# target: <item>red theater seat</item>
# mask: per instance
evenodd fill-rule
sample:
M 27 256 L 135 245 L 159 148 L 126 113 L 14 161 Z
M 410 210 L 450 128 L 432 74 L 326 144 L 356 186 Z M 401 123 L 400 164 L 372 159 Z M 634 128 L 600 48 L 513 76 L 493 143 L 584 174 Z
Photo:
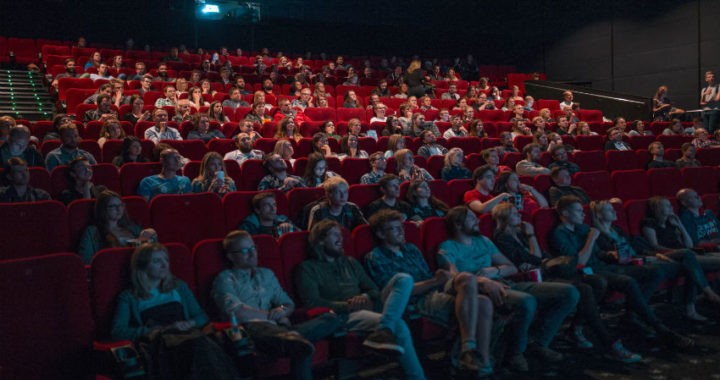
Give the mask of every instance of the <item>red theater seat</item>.
M 185 244 L 188 248 L 192 247 L 199 241 L 204 239 L 225 237 L 225 227 L 224 214 L 220 198 L 215 193 L 202 193 L 198 194 L 166 195 L 159 195 L 153 198 L 150 203 L 150 213 L 153 227 L 157 230 L 159 242 L 179 242 Z
M 128 163 L 122 166 L 120 170 L 120 174 L 121 194 L 124 196 L 133 195 L 137 195 L 137 188 L 143 178 L 158 174 L 161 169 L 161 164 L 156 162 L 149 162 L 147 163 Z
M 605 158 L 605 153 L 601 150 L 596 150 L 594 151 L 578 151 L 573 154 L 573 159 L 576 164 L 580 167 L 581 171 L 595 171 L 604 170 L 606 165 Z
M 718 191 L 718 182 L 720 173 L 717 168 L 705 166 L 695 168 L 687 167 L 681 169 L 683 182 L 683 187 L 688 187 L 694 189 L 700 194 L 717 193 Z
M 225 221 L 226 231 L 231 231 L 237 229 L 242 221 L 253 212 L 251 202 L 253 197 L 264 191 L 239 191 L 226 194 L 223 198 L 222 202 L 225 215 Z M 282 191 L 276 190 L 269 190 L 274 193 L 277 206 L 277 213 L 280 215 L 288 215 L 288 206 L 286 196 Z
M 379 185 L 375 184 L 356 184 L 350 186 L 349 191 L 348 201 L 355 203 L 360 209 L 364 209 L 368 204 L 382 196 Z
M 668 197 L 674 197 L 683 186 L 682 176 L 679 168 L 662 168 L 660 169 L 650 169 L 647 171 L 650 193 L 654 196 L 658 195 Z
M 44 255 L 45 254 L 70 251 L 69 233 L 67 213 L 64 205 L 58 201 L 51 200 L 35 202 L 0 204 L 0 225 L 5 227 L 0 229 L 0 239 L 3 243 L 0 253 L 0 260 Z M 11 225 L 14 228 L 6 228 Z
M 638 162 L 637 157 L 635 152 L 630 150 L 627 151 L 612 150 L 605 152 L 607 167 L 608 171 L 612 172 L 618 170 L 627 170 L 640 169 L 641 167 Z
M 650 195 L 650 190 L 648 178 L 644 170 L 620 170 L 612 173 L 611 177 L 614 183 L 615 195 L 624 201 L 635 199 L 647 199 Z
M 574 184 L 584 189 L 588 195 L 592 200 L 603 200 L 611 198 L 615 196 L 614 185 L 609 173 L 607 171 L 601 170 L 602 171 L 582 172 L 575 173 L 573 180 Z

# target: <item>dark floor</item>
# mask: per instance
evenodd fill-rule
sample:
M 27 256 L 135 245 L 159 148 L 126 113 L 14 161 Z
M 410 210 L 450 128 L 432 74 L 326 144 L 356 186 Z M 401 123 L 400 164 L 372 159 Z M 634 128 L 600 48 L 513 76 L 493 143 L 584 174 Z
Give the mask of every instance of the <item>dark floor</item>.
M 603 314 L 612 332 L 621 337 L 626 348 L 643 356 L 643 361 L 632 364 L 626 364 L 614 362 L 604 359 L 601 352 L 595 349 L 586 350 L 575 348 L 573 344 L 565 338 L 563 330 L 556 338 L 551 347 L 566 355 L 566 359 L 559 364 L 540 363 L 529 358 L 531 370 L 528 374 L 515 373 L 500 369 L 493 379 L 510 379 L 514 380 L 545 379 L 579 380 L 584 379 L 618 379 L 682 380 L 687 379 L 720 380 L 720 312 L 720 308 L 705 304 L 701 300 L 698 304 L 698 311 L 710 321 L 701 323 L 683 319 L 681 308 L 662 302 L 654 302 L 654 308 L 659 317 L 669 326 L 679 332 L 695 339 L 696 344 L 694 348 L 682 353 L 668 349 L 657 338 L 646 338 L 635 331 L 629 331 L 618 325 L 619 317 L 622 313 L 621 305 L 604 306 Z M 453 378 L 446 360 L 433 360 L 424 362 L 427 378 L 449 380 Z M 369 374 L 362 378 L 369 379 L 403 379 L 402 372 L 396 367 L 379 373 Z M 588 338 L 592 339 L 588 332 Z

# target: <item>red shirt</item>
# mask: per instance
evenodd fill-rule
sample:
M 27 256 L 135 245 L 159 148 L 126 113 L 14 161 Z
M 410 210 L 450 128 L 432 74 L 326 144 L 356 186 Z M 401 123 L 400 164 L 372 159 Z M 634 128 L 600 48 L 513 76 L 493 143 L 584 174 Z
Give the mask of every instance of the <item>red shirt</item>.
M 476 189 L 475 189 L 467 191 L 464 195 L 463 200 L 465 205 L 467 205 L 471 202 L 477 200 L 483 203 L 485 203 L 495 197 L 491 194 L 485 195 L 480 192 Z

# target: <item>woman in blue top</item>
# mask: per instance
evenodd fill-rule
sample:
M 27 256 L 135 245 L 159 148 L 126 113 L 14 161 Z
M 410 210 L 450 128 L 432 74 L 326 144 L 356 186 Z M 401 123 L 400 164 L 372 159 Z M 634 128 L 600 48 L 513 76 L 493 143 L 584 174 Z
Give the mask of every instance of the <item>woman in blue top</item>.
M 170 271 L 168 252 L 164 246 L 158 243 L 145 243 L 138 247 L 133 254 L 130 265 L 131 288 L 120 294 L 117 307 L 113 321 L 111 335 L 114 340 L 126 340 L 135 341 L 143 337 L 153 338 L 166 334 L 187 335 L 190 330 L 200 328 L 209 322 L 208 317 L 199 305 L 186 283 L 176 278 Z M 202 334 L 198 334 L 173 347 L 151 349 L 152 364 L 148 363 L 154 375 L 164 379 L 192 379 L 196 378 L 235 379 L 240 378 L 231 361 L 219 346 Z M 172 354 L 163 357 L 171 363 L 157 361 L 162 350 L 171 350 Z
M 192 189 L 193 193 L 212 192 L 222 195 L 229 192 L 237 191 L 236 186 L 231 178 L 226 176 L 227 170 L 222 156 L 218 153 L 213 151 L 205 154 L 201 163 L 198 176 L 192 181 Z
M 104 248 L 132 246 L 140 242 L 157 239 L 156 231 L 152 228 L 144 229 L 129 219 L 126 212 L 124 203 L 120 195 L 112 191 L 107 190 L 100 193 L 97 198 L 94 209 L 94 222 L 85 229 L 82 235 L 77 252 L 86 264 L 90 264 L 91 259 L 96 252 Z

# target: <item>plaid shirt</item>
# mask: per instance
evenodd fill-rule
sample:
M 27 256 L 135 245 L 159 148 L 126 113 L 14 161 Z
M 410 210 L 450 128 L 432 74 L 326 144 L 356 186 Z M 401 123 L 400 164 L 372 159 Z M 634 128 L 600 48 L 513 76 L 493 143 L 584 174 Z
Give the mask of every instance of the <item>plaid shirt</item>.
M 384 174 L 385 173 L 381 174 L 380 173 L 375 171 L 371 171 L 371 172 L 365 174 L 361 177 L 360 182 L 362 184 L 376 184 L 379 180 Z
M 284 180 L 282 180 L 276 176 L 269 174 L 262 178 L 258 186 L 258 190 L 261 191 L 267 190 L 276 189 L 280 190 L 286 193 L 290 191 L 292 188 L 299 187 L 307 187 L 303 179 L 297 176 L 291 175 L 286 176 L 298 180 L 296 181 L 292 181 L 286 185 L 283 184 Z
M 424 281 L 433 278 L 433 274 L 431 273 L 425 260 L 419 249 L 414 245 L 410 243 L 406 243 L 401 249 L 401 253 L 395 253 L 381 246 L 378 246 L 365 256 L 365 263 L 370 276 L 380 288 L 383 288 L 396 273 L 406 273 L 412 276 L 415 282 Z

